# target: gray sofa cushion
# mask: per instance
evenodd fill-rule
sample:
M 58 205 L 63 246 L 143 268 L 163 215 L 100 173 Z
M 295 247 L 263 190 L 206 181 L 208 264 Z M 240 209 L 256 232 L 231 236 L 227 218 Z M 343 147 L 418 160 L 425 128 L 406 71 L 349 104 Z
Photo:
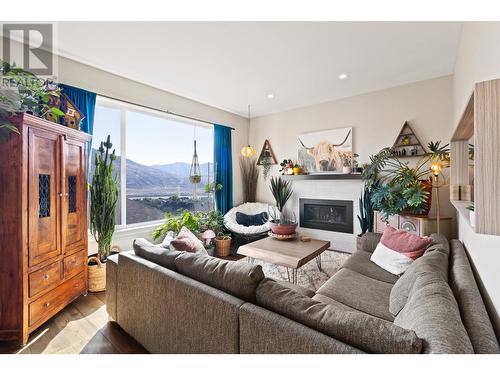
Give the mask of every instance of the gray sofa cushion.
M 296 284 L 291 283 L 287 281 L 281 280 L 274 280 L 277 282 L 283 285 L 284 286 L 294 290 L 294 291 L 298 293 L 309 297 L 313 297 L 315 295 L 315 291 L 312 290 L 301 286 Z
M 461 242 L 457 240 L 451 240 L 450 275 L 450 285 L 457 301 L 460 309 L 462 320 L 467 331 L 474 349 L 475 353 L 487 354 L 500 353 L 500 349 L 493 328 L 477 285 L 468 259 L 463 246 Z
M 438 249 L 438 250 L 429 252 L 424 255 L 413 262 L 407 270 L 394 285 L 390 293 L 389 306 L 389 310 L 392 315 L 396 316 L 406 304 L 409 294 L 419 273 L 426 272 L 436 272 L 444 281 L 448 281 L 448 256 L 439 249 L 442 249 L 442 245 L 432 245 L 438 247 Z
M 432 240 L 432 242 L 429 247 L 428 249 L 434 245 L 441 245 L 444 252 L 449 255 L 450 251 L 450 244 L 447 238 L 442 234 L 432 233 L 430 236 Z
M 400 327 L 415 331 L 418 336 L 424 340 L 424 353 L 459 353 L 466 354 L 474 352 L 471 342 L 462 323 L 457 303 L 449 286 L 437 272 L 423 272 L 418 274 L 410 293 L 407 303 L 397 316 L 394 323 Z
M 176 270 L 174 260 L 181 252 L 174 250 L 170 250 L 165 248 L 161 246 L 155 245 L 143 238 L 138 238 L 134 240 L 133 247 L 134 251 L 136 255 L 142 258 L 150 261 L 161 266 L 172 270 Z
M 339 271 L 322 286 L 318 289 L 317 294 L 322 294 L 350 307 L 376 317 L 390 321 L 394 320 L 393 316 L 389 311 L 389 297 L 393 284 L 388 283 L 373 279 L 346 268 L 344 268 Z
M 298 293 L 270 279 L 266 279 L 257 287 L 257 303 L 261 306 L 291 319 L 362 350 L 373 353 L 419 353 L 422 348 L 422 342 L 413 331 L 403 329 L 388 322 L 363 313 L 340 309 L 335 306 L 322 303 Z
M 377 280 L 393 284 L 398 280 L 398 276 L 386 271 L 370 260 L 372 253 L 364 251 L 358 251 L 353 254 L 343 263 L 342 268 L 347 268 L 361 274 Z
M 258 285 L 264 278 L 264 274 L 260 265 L 253 265 L 243 262 L 237 262 L 220 259 L 201 254 L 187 253 L 181 253 L 174 261 L 178 271 L 182 274 L 247 301 L 255 302 L 255 291 Z
M 360 312 L 359 310 L 353 309 L 353 308 L 343 304 L 331 298 L 321 294 L 315 294 L 312 298 L 313 300 L 324 303 L 326 304 L 335 306 L 337 308 L 355 312 Z

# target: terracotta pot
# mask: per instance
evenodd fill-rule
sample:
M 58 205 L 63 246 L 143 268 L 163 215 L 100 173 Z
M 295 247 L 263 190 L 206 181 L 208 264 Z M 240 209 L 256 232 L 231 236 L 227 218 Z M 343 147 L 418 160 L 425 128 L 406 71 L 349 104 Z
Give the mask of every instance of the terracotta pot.
M 296 230 L 297 226 L 297 223 L 291 224 L 283 224 L 283 225 L 275 223 L 271 221 L 270 224 L 271 231 L 276 234 L 281 235 L 287 235 L 294 234 Z

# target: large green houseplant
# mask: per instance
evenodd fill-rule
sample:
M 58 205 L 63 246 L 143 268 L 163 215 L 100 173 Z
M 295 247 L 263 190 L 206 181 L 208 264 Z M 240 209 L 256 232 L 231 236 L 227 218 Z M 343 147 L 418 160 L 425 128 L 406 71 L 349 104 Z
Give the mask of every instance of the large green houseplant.
M 370 199 L 374 208 L 380 212 L 383 220 L 388 220 L 389 216 L 406 212 L 413 214 L 421 214 L 429 209 L 432 183 L 428 180 L 431 175 L 430 163 L 439 161 L 444 169 L 449 166 L 449 151 L 448 144 L 444 145 L 439 142 L 429 142 L 428 146 L 429 152 L 423 156 L 413 165 L 397 156 L 391 148 L 385 148 L 370 157 L 370 163 L 364 170 L 362 176 L 366 186 L 370 187 L 371 195 Z
M 56 97 L 60 96 L 61 90 L 57 85 L 39 78 L 30 72 L 18 67 L 14 64 L 10 64 L 4 61 L 0 60 L 0 75 L 2 79 L 0 83 L 0 141 L 8 138 L 11 133 L 20 133 L 10 119 L 18 113 L 28 113 L 45 119 L 49 113 L 56 119 L 65 114 L 59 109 L 50 105 L 50 97 Z
M 115 214 L 118 197 L 118 186 L 116 178 L 113 174 L 113 162 L 116 158 L 114 149 L 111 153 L 112 145 L 109 134 L 105 143 L 101 142 L 100 146 L 95 156 L 95 168 L 90 187 L 90 230 L 98 245 L 98 254 L 101 261 L 105 261 L 111 250 L 111 245 L 115 227 Z

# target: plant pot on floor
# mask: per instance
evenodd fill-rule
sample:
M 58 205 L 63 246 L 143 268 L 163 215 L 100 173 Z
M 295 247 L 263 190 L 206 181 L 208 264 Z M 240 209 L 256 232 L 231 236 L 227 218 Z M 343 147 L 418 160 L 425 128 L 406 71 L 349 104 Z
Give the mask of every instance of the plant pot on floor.
M 98 256 L 92 256 L 88 258 L 88 282 L 89 286 L 88 288 L 89 292 L 101 292 L 106 290 L 106 262 L 101 261 Z M 115 254 L 120 252 L 122 250 L 116 245 L 112 247 L 110 254 Z
M 216 250 L 216 255 L 221 257 L 225 257 L 230 255 L 231 253 L 230 249 L 231 243 L 231 238 L 229 237 L 217 237 L 214 239 Z

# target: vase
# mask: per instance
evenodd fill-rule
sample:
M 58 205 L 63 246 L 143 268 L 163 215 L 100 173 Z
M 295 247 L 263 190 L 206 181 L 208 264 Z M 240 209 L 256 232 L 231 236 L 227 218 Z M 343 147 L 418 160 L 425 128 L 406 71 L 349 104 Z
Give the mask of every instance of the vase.
M 476 219 L 475 211 L 469 211 L 469 217 L 470 223 L 472 227 L 475 227 L 475 223 Z
M 283 235 L 290 235 L 295 233 L 297 227 L 297 223 L 287 224 L 281 224 L 270 221 L 270 226 L 271 230 L 274 234 Z
M 301 168 L 299 167 L 294 167 L 293 170 L 293 174 L 296 175 L 300 175 L 301 173 Z
M 349 166 L 343 166 L 343 174 L 350 174 L 351 172 L 351 167 Z

